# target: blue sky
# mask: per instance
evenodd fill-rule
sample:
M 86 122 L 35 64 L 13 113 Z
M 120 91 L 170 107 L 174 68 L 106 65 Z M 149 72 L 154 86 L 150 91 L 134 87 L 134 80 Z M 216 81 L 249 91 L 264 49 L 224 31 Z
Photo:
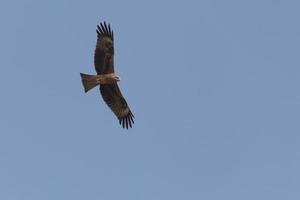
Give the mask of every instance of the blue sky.
M 299 2 L 274 0 L 252 1 L 146 1 L 71 1 L 63 0 L 43 1 L 31 0 L 23 1 L 5 0 L 0 3 L 1 36 L 0 41 L 1 98 L 0 111 L 0 199 L 11 200 L 95 199 L 117 200 L 177 200 L 188 199 L 227 200 L 280 199 L 295 200 L 300 198 L 300 99 L 299 88 L 300 82 L 299 55 L 300 49 Z M 85 95 L 80 81 L 79 72 L 94 74 L 93 59 L 96 37 L 96 25 L 104 20 L 110 23 L 115 33 L 115 66 L 117 74 L 121 77 L 120 87 L 136 118 L 134 128 L 124 131 L 104 103 L 97 88 Z

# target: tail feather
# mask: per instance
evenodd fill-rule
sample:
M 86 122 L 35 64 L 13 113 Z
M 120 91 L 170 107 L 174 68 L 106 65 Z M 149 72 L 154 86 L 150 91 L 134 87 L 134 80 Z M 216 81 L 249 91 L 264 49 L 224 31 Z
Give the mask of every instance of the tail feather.
M 84 89 L 85 92 L 87 92 L 99 84 L 99 80 L 98 82 L 97 77 L 96 75 L 91 75 L 80 73 L 81 79 Z

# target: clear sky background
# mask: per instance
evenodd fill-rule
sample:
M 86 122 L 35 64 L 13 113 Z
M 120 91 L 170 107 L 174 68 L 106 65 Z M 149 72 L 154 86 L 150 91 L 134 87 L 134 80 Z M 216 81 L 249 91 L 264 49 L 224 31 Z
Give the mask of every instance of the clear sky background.
M 299 1 L 280 0 L 228 1 L 215 0 L 193 1 L 82 1 L 60 0 L 47 1 L 29 0 L 1 0 L 0 5 L 1 36 L 0 41 L 0 89 L 1 93 L 0 118 L 0 199 L 7 200 L 97 200 L 101 199 L 110 200 L 221 200 L 258 200 L 296 200 L 300 199 L 300 50 Z M 104 103 L 97 88 L 84 95 L 79 72 L 94 74 L 93 55 L 96 39 L 96 25 L 104 20 L 110 23 L 115 33 L 115 65 L 117 74 L 121 77 L 120 87 L 136 118 L 134 128 L 127 130 L 122 129 L 115 117 Z

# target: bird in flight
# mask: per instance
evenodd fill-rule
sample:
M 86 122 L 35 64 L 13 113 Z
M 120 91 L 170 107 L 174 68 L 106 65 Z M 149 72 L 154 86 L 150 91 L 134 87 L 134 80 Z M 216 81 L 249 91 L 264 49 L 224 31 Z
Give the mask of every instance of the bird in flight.
M 104 101 L 111 110 L 115 114 L 123 128 L 131 128 L 134 122 L 134 116 L 130 109 L 119 88 L 117 83 L 121 79 L 114 73 L 114 37 L 112 29 L 110 28 L 110 24 L 107 25 L 105 22 L 99 24 L 96 31 L 97 33 L 97 40 L 96 47 L 94 55 L 94 61 L 95 69 L 98 75 L 92 75 L 80 73 L 81 79 L 85 92 L 87 92 L 96 86 L 100 85 L 100 92 Z

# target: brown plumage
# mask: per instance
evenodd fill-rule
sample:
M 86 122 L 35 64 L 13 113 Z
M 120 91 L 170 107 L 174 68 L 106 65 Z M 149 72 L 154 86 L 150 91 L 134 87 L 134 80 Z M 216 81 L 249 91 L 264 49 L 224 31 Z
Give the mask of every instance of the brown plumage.
M 119 120 L 119 123 L 125 128 L 132 127 L 134 120 L 133 121 L 134 116 L 131 111 L 118 86 L 117 82 L 119 79 L 114 73 L 114 36 L 109 24 L 108 25 L 104 22 L 97 26 L 97 42 L 94 57 L 94 62 L 95 68 L 97 75 L 80 74 L 85 91 L 86 92 L 96 86 L 100 84 L 100 92 L 104 100 L 109 107 Z

